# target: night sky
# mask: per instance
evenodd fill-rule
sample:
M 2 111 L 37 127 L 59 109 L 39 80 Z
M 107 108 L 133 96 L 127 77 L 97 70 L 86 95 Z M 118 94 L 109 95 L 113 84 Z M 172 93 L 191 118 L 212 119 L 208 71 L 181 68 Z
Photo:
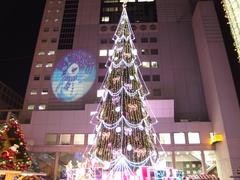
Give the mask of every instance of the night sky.
M 4 1 L 0 3 L 0 68 L 0 80 L 15 90 L 24 97 L 31 65 L 34 51 L 39 29 L 43 11 L 45 0 L 29 0 L 25 1 L 15 0 L 9 1 Z

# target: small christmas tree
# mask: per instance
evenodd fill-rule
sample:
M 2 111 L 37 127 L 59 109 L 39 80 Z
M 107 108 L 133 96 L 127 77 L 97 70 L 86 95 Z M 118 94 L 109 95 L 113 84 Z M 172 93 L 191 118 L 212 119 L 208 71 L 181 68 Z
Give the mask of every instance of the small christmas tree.
M 154 143 L 152 124 L 148 112 L 145 98 L 149 93 L 139 70 L 141 63 L 137 54 L 137 51 L 133 43 L 134 35 L 127 15 L 126 6 L 126 0 L 123 4 L 123 9 L 118 26 L 113 38 L 114 44 L 112 51 L 113 52 L 106 64 L 108 71 L 102 87 L 104 92 L 99 107 L 95 116 L 97 120 L 96 127 L 96 142 L 92 147 L 89 154 L 96 160 L 101 162 L 110 168 L 113 173 L 120 171 L 125 173 L 132 172 L 132 170 L 145 165 L 151 165 L 157 160 L 158 156 L 157 150 Z
M 7 122 L 3 124 L 0 129 L 0 169 L 3 170 L 27 170 L 31 165 L 31 159 L 27 152 L 26 148 L 26 144 L 23 135 L 20 125 L 14 118 L 10 118 L 10 119 L 6 121 Z

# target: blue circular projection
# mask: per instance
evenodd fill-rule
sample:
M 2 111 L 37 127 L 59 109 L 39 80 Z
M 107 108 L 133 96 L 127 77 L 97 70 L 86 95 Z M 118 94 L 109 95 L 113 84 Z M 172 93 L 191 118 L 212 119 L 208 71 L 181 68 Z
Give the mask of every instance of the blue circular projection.
M 54 71 L 52 75 L 52 89 L 56 97 L 60 100 L 66 102 L 71 102 L 75 101 L 85 95 L 89 90 L 93 84 L 96 76 L 96 67 L 94 58 L 88 53 L 84 51 L 80 50 L 68 54 L 62 58 L 56 66 Z

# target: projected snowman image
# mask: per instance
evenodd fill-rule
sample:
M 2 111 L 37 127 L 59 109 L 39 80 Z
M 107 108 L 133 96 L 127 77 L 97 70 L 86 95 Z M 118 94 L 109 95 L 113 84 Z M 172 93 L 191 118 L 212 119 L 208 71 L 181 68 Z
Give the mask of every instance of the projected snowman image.
M 52 76 L 52 88 L 53 92 L 58 99 L 65 102 L 70 102 L 75 101 L 85 95 L 89 90 L 93 84 L 96 76 L 96 67 L 94 58 L 88 53 L 84 51 L 81 50 L 65 55 L 59 62 L 56 66 Z

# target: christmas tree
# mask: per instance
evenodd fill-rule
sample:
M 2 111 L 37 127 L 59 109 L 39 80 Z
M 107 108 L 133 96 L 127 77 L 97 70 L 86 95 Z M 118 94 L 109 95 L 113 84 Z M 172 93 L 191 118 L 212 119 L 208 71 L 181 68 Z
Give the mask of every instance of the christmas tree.
M 31 159 L 26 150 L 26 145 L 20 125 L 14 118 L 11 118 L 5 122 L 0 128 L 0 170 L 27 170 L 31 165 Z
M 146 96 L 149 92 L 139 70 L 141 64 L 135 47 L 133 41 L 135 38 L 127 15 L 126 6 L 127 2 L 124 0 L 123 8 L 119 23 L 113 38 L 114 42 L 112 50 L 112 54 L 109 58 L 106 64 L 108 71 L 102 86 L 103 91 L 103 95 L 95 116 L 97 120 L 96 123 L 96 141 L 89 151 L 92 158 L 105 164 L 107 164 L 112 171 L 131 171 L 141 166 L 147 165 L 151 166 L 157 160 L 158 154 L 154 142 L 152 124 L 150 117 L 148 113 L 148 108 L 146 104 Z

